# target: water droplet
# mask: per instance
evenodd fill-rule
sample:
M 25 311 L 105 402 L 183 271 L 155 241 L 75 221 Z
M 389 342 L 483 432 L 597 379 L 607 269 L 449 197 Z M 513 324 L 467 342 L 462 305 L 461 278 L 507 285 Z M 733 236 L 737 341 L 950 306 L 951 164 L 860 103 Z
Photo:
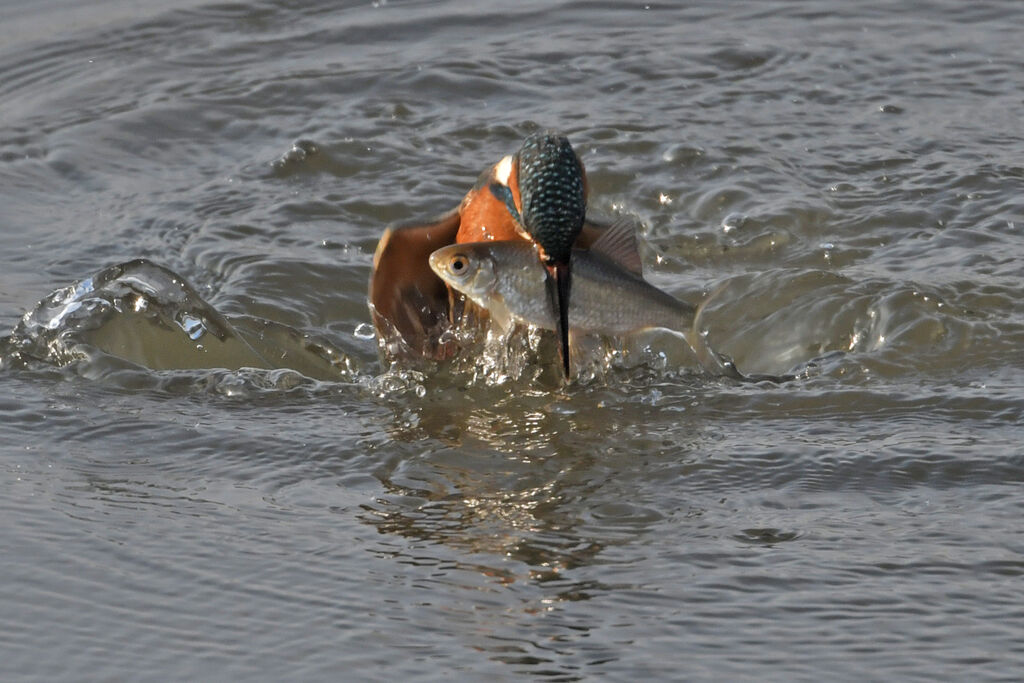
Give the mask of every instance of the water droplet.
M 94 291 L 94 285 L 93 278 L 90 277 L 81 281 L 74 287 L 73 298 L 79 299 L 86 294 Z
M 273 163 L 274 167 L 280 169 L 290 165 L 299 164 L 315 154 L 319 153 L 319 147 L 314 141 L 306 139 L 298 139 L 289 150 Z
M 362 322 L 356 326 L 353 333 L 356 338 L 369 340 L 375 338 L 375 328 L 369 323 Z
M 179 322 L 180 326 L 193 341 L 195 341 L 202 337 L 206 330 L 202 320 L 188 314 L 184 314 Z
M 734 212 L 727 215 L 723 218 L 721 226 L 724 233 L 728 234 L 741 228 L 747 219 L 747 215 L 738 212 Z
M 56 313 L 52 318 L 45 323 L 45 327 L 50 330 L 54 330 L 60 327 L 68 316 L 81 308 L 82 304 L 80 301 L 73 300 Z

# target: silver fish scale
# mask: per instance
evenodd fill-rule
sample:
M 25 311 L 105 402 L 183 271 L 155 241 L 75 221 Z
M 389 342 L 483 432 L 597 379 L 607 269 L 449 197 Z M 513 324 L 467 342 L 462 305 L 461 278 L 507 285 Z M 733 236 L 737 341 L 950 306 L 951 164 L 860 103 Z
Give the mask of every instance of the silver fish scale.
M 570 329 L 607 334 L 624 334 L 650 328 L 664 328 L 685 332 L 692 326 L 695 310 L 692 306 L 673 297 L 598 255 L 576 249 L 573 254 L 573 286 L 570 299 L 569 318 Z
M 603 257 L 583 250 L 573 250 L 573 281 L 569 311 L 570 330 L 591 333 L 619 335 L 652 328 L 664 328 L 684 332 L 692 326 L 695 311 L 693 307 L 660 290 Z M 555 329 L 555 315 L 545 285 L 546 272 L 536 257 L 533 247 L 524 243 L 502 242 L 469 247 L 480 267 L 493 269 L 495 276 L 488 298 L 502 301 L 514 318 L 547 329 Z

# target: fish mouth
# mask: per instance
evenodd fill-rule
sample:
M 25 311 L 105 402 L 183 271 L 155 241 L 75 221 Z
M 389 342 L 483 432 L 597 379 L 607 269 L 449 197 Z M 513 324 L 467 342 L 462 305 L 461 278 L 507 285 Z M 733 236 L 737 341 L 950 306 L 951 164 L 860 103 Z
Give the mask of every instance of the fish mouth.
M 443 274 L 444 268 L 445 254 L 446 248 L 441 248 L 431 253 L 428 258 L 428 263 L 435 274 L 443 280 L 445 279 Z

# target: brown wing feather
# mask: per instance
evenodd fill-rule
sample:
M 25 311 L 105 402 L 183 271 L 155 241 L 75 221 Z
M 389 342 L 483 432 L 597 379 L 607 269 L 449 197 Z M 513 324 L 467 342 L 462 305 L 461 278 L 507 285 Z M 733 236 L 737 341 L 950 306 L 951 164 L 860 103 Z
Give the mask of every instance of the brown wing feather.
M 429 267 L 428 257 L 434 250 L 454 242 L 460 223 L 460 215 L 457 209 L 430 223 L 405 224 L 388 228 L 382 236 L 375 253 L 369 291 L 372 316 L 379 336 L 386 339 L 391 328 L 397 331 L 411 351 L 419 355 L 440 358 L 449 357 L 454 350 L 437 340 L 448 324 L 449 308 L 448 289 Z

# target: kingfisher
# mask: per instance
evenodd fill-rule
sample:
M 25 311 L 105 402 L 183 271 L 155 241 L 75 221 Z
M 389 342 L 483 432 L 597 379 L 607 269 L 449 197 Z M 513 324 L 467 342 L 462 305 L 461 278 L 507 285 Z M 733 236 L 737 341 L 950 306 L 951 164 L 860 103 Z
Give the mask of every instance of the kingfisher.
M 458 350 L 450 336 L 442 333 L 466 311 L 429 267 L 428 257 L 433 251 L 448 244 L 501 240 L 528 240 L 536 245 L 537 255 L 546 268 L 549 297 L 559 323 L 558 336 L 563 372 L 567 378 L 570 372 L 568 307 L 571 290 L 571 252 L 574 247 L 588 248 L 610 225 L 586 219 L 586 206 L 589 188 L 584 165 L 566 137 L 547 130 L 528 136 L 515 154 L 506 156 L 485 171 L 456 208 L 430 222 L 415 221 L 387 228 L 382 236 L 375 253 L 370 284 L 370 308 L 378 335 L 385 340 L 400 334 L 406 354 L 441 360 L 452 356 Z M 621 258 L 622 265 L 639 273 L 641 260 L 633 238 Z
M 571 252 L 583 228 L 586 216 L 586 184 L 583 164 L 566 137 L 549 131 L 528 136 L 509 164 L 515 170 L 519 201 L 509 184 L 493 183 L 490 187 L 491 193 L 502 199 L 512 218 L 519 236 L 536 244 L 538 256 L 545 267 L 547 275 L 547 289 L 556 315 L 560 352 L 564 374 L 567 378 L 570 372 L 568 311 L 571 286 Z

